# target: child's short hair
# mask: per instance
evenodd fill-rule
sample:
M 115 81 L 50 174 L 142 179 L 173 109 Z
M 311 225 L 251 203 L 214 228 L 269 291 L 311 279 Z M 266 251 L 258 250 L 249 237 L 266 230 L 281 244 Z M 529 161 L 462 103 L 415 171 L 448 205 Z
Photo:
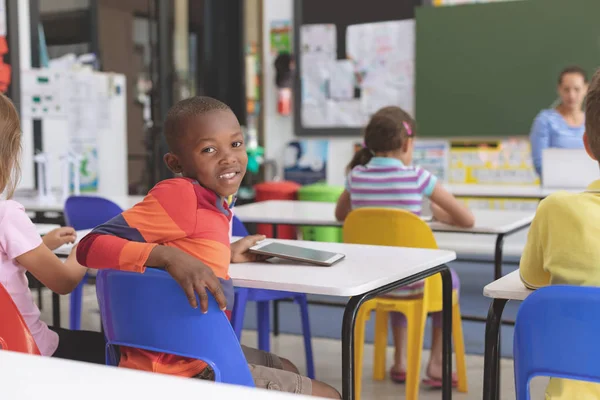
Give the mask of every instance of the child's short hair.
M 596 159 L 600 161 L 600 69 L 598 69 L 593 76 L 589 87 L 585 103 L 585 127 L 591 150 Z
M 186 130 L 186 124 L 190 118 L 196 116 L 219 110 L 230 110 L 230 107 L 218 100 L 207 96 L 194 96 L 178 102 L 170 108 L 166 116 L 164 127 L 164 132 L 169 149 L 173 152 L 178 151 L 178 143 L 183 136 Z
M 349 171 L 357 165 L 365 165 L 370 161 L 374 153 L 381 152 L 393 151 L 401 148 L 406 140 L 414 137 L 416 132 L 414 119 L 405 111 L 399 107 L 395 106 L 388 106 L 379 110 L 372 116 L 365 129 L 363 148 L 357 152 L 348 166 Z
M 10 199 L 14 193 L 15 189 L 20 177 L 20 168 L 19 159 L 21 151 L 21 130 L 19 116 L 11 100 L 4 95 L 0 93 L 0 193 L 6 192 L 6 198 Z

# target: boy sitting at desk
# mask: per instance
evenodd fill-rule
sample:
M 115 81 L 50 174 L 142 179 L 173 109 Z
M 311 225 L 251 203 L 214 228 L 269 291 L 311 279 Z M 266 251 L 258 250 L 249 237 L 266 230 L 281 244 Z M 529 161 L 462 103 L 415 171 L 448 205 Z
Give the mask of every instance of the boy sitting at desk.
M 228 271 L 230 262 L 251 261 L 252 256 L 246 251 L 263 237 L 257 236 L 245 238 L 230 246 L 229 227 L 232 214 L 227 199 L 236 193 L 246 171 L 247 157 L 243 135 L 237 118 L 226 104 L 208 97 L 194 97 L 179 102 L 168 112 L 165 123 L 165 134 L 170 151 L 163 159 L 172 172 L 184 176 L 159 182 L 143 201 L 105 224 L 98 227 L 80 242 L 77 253 L 78 262 L 90 268 L 110 268 L 143 273 L 145 266 L 164 267 L 183 288 L 192 306 L 197 307 L 195 293 L 199 294 L 202 309 L 206 310 L 207 301 L 205 287 L 209 288 L 229 317 L 233 306 L 234 290 Z M 266 352 L 243 347 L 256 386 L 268 389 L 340 399 L 338 392 L 328 385 L 299 375 L 295 366 L 287 360 Z M 203 379 L 214 379 L 212 372 L 203 361 L 138 349 L 121 347 L 120 366 L 129 368 Z
M 552 284 L 559 284 L 589 286 L 600 286 L 600 179 L 590 184 L 585 192 L 581 193 L 556 192 L 540 202 L 530 229 L 527 242 L 520 263 L 520 275 L 523 282 L 529 289 L 535 289 Z M 586 99 L 584 145 L 587 153 L 593 160 L 600 160 L 600 69 L 595 74 L 590 85 Z M 600 384 L 563 379 L 552 378 L 546 390 L 546 399 L 600 399 Z

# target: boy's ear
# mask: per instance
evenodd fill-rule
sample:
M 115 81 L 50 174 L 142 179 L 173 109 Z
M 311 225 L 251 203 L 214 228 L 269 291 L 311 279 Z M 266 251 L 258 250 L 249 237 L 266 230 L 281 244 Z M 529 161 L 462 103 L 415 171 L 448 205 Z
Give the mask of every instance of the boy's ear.
M 175 174 L 181 174 L 183 171 L 182 167 L 178 158 L 175 154 L 174 154 L 170 152 L 164 155 L 163 159 L 169 170 Z
M 589 157 L 593 159 L 594 160 L 598 161 L 595 155 L 594 155 L 590 146 L 589 139 L 587 132 L 584 132 L 583 138 L 584 146 L 585 149 Z

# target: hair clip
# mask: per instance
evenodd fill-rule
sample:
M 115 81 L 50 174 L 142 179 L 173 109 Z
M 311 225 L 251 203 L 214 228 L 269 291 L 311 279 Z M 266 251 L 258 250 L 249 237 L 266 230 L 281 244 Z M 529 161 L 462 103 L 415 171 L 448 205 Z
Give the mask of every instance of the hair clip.
M 403 125 L 407 132 L 408 137 L 409 136 L 412 136 L 412 129 L 409 123 L 405 121 L 403 121 Z
M 367 149 L 369 148 L 367 146 L 364 140 L 362 143 L 362 148 Z

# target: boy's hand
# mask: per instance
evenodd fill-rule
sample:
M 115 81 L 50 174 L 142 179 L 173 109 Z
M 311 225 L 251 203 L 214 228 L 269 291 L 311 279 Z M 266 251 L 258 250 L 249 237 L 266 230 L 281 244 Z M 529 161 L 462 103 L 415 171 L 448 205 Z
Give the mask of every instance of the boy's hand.
M 73 228 L 69 227 L 61 227 L 51 231 L 42 238 L 43 242 L 50 250 L 54 250 L 66 243 L 74 243 L 76 240 L 76 232 Z
M 190 304 L 194 308 L 198 307 L 196 296 L 196 292 L 200 300 L 200 308 L 203 313 L 208 312 L 208 296 L 206 292 L 206 288 L 212 293 L 221 309 L 226 310 L 227 302 L 219 280 L 215 275 L 211 269 L 198 259 L 180 250 L 164 246 L 156 246 L 148 259 L 148 265 L 162 267 L 168 272 L 183 289 Z
M 256 262 L 265 260 L 269 258 L 268 256 L 261 255 L 249 252 L 248 250 L 259 242 L 267 238 L 263 235 L 252 235 L 243 238 L 231 244 L 231 262 L 233 263 Z

